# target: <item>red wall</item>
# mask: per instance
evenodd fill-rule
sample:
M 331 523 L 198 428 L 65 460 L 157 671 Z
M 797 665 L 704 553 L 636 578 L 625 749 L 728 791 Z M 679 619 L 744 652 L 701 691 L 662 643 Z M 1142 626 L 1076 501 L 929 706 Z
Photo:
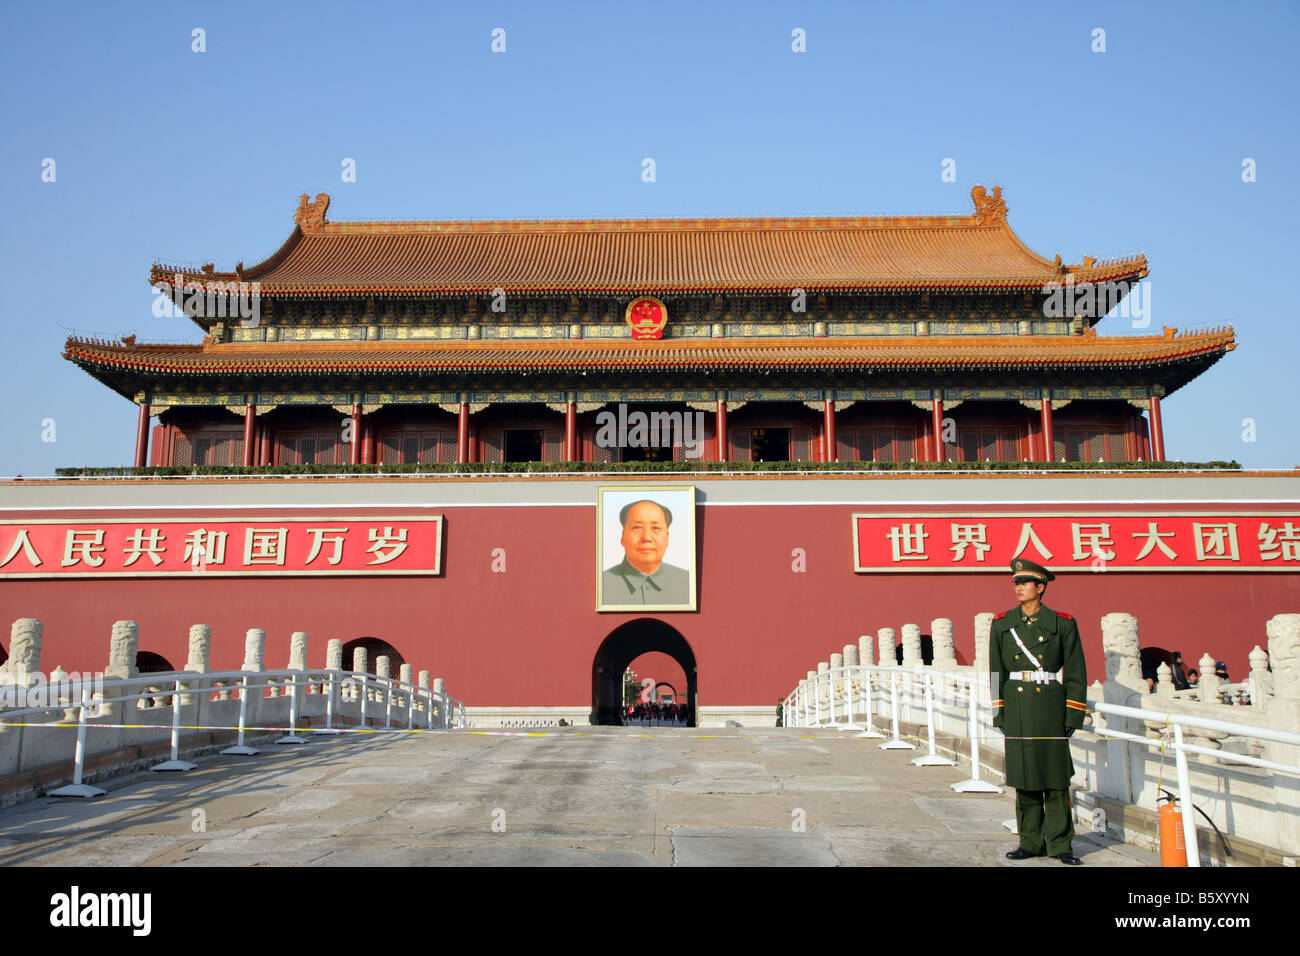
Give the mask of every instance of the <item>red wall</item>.
M 593 654 L 617 625 L 643 615 L 595 613 L 595 509 L 569 506 L 446 508 L 445 574 L 436 578 L 231 578 L 0 581 L 3 644 L 8 645 L 8 621 L 33 616 L 45 621 L 42 669 L 101 670 L 106 662 L 111 623 L 118 618 L 140 622 L 140 647 L 183 666 L 191 623 L 211 624 L 213 668 L 237 668 L 242 659 L 244 630 L 256 626 L 268 630 L 268 664 L 286 665 L 291 631 L 310 632 L 310 664 L 323 667 L 326 639 L 374 636 L 393 644 L 414 666 L 446 679 L 448 691 L 471 705 L 576 705 L 591 701 Z M 700 705 L 774 704 L 808 670 L 863 634 L 916 621 L 927 634 L 932 617 L 953 618 L 959 655 L 968 661 L 973 653 L 973 616 L 980 611 L 1002 611 L 1015 604 L 1008 573 L 857 575 L 852 571 L 850 517 L 851 505 L 758 506 L 699 507 L 699 612 L 655 614 L 681 631 L 697 657 Z M 1090 680 L 1104 677 L 1099 618 L 1109 611 L 1128 611 L 1140 618 L 1142 644 L 1180 650 L 1193 663 L 1206 651 L 1226 661 L 1234 680 L 1244 676 L 1251 647 L 1266 644 L 1264 622 L 1275 613 L 1300 611 L 1300 574 L 1145 574 L 1110 572 L 1063 574 L 1048 590 L 1046 604 L 1075 614 L 1084 640 Z M 807 573 L 791 572 L 793 548 L 805 548 Z M 491 572 L 493 548 L 507 549 L 506 572 Z M 318 512 L 358 514 L 358 508 L 335 508 Z

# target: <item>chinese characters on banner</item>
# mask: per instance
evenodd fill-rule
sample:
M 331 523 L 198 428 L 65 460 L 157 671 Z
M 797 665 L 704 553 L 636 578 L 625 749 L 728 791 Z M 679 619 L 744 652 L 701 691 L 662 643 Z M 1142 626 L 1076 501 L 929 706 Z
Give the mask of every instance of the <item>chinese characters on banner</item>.
M 167 576 L 201 574 L 216 576 L 284 575 L 436 575 L 441 573 L 442 516 L 345 518 L 173 519 L 116 519 L 80 522 L 46 521 L 0 522 L 0 578 L 45 578 L 105 576 Z
M 1024 558 L 1043 564 L 1057 572 L 1074 570 L 1159 571 L 1274 571 L 1300 573 L 1300 514 L 1272 513 L 1174 513 L 1072 514 L 1066 513 L 910 514 L 853 514 L 855 572 L 988 571 L 1004 573 L 1013 559 Z

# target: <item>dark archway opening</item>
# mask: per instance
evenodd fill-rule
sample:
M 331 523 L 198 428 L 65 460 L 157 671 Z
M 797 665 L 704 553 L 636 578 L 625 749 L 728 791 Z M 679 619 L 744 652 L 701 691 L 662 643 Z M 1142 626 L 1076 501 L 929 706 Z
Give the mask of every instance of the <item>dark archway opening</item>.
M 0 645 L 0 665 L 2 665 L 7 661 L 8 655 L 3 645 Z
M 399 676 L 401 667 L 405 662 L 403 655 L 388 643 L 376 637 L 363 637 L 344 643 L 342 650 L 342 665 L 344 670 L 352 671 L 356 669 L 354 665 L 354 653 L 359 647 L 366 650 L 367 662 L 366 669 L 368 673 L 375 674 L 377 657 L 385 655 L 389 657 L 389 676 L 394 677 Z
M 136 670 L 141 675 L 156 673 L 171 673 L 176 671 L 175 667 L 163 656 L 153 652 L 143 651 L 137 651 L 136 658 Z
M 673 658 L 681 667 L 686 677 L 685 703 L 687 710 L 686 726 L 697 726 L 697 685 L 696 662 L 693 652 L 684 637 L 672 626 L 660 620 L 646 618 L 627 622 L 610 633 L 596 651 L 592 671 L 593 707 L 590 722 L 596 725 L 621 725 L 623 709 L 623 674 L 634 659 L 648 652 L 661 652 Z
M 654 699 L 661 702 L 676 702 L 678 697 L 678 692 L 675 686 L 670 683 L 663 681 L 659 681 L 654 687 Z M 669 692 L 664 694 L 664 688 Z
M 1158 680 L 1158 669 L 1161 664 L 1172 665 L 1172 652 L 1160 647 L 1141 647 L 1140 652 L 1140 659 L 1141 673 L 1144 680 L 1149 679 L 1153 681 Z

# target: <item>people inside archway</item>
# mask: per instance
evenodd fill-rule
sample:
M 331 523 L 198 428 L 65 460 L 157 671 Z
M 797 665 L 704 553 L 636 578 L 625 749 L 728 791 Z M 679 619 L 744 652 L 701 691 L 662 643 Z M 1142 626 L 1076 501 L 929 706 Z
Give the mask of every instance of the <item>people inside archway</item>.
M 624 506 L 618 515 L 623 530 L 619 541 L 626 552 L 623 561 L 602 573 L 602 593 L 605 603 L 616 605 L 684 605 L 690 603 L 690 577 L 688 571 L 663 561 L 668 545 L 672 514 L 668 507 L 648 499 L 642 499 Z
M 1172 655 L 1171 671 L 1173 684 L 1175 691 L 1186 690 L 1191 686 L 1188 680 L 1183 659 L 1181 652 L 1175 651 Z
M 630 705 L 625 708 L 623 716 L 623 725 L 646 726 L 690 726 L 691 712 L 689 706 L 672 701 L 647 701 Z

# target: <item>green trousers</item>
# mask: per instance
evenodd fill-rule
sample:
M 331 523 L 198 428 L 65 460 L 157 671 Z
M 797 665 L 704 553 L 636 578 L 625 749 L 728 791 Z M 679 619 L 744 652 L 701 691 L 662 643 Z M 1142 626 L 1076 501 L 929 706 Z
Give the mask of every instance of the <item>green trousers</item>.
M 1074 828 L 1067 790 L 1055 790 L 1033 791 L 1016 789 L 1016 820 L 1021 849 L 1039 855 L 1054 856 L 1072 851 Z

